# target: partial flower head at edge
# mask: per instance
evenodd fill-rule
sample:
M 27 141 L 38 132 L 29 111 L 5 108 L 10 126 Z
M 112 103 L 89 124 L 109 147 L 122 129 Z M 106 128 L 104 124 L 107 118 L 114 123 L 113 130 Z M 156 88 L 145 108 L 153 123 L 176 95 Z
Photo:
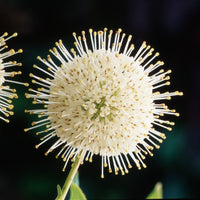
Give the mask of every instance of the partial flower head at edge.
M 7 59 L 8 58 L 16 54 L 21 53 L 23 52 L 22 48 L 17 51 L 16 52 L 13 48 L 7 51 L 5 50 L 9 47 L 5 43 L 12 38 L 17 36 L 19 34 L 15 33 L 9 36 L 7 32 L 6 32 L 1 36 L 0 37 L 0 119 L 6 122 L 9 122 L 8 116 L 15 114 L 12 110 L 14 106 L 13 107 L 12 100 L 14 98 L 18 98 L 18 96 L 16 92 L 16 89 L 11 88 L 10 85 L 21 84 L 27 86 L 28 86 L 28 83 L 23 83 L 19 81 L 13 80 L 12 80 L 14 76 L 22 74 L 21 73 L 21 71 L 13 71 L 14 66 L 18 66 L 16 67 L 22 66 L 22 63 L 18 63 L 17 61 L 6 61 Z

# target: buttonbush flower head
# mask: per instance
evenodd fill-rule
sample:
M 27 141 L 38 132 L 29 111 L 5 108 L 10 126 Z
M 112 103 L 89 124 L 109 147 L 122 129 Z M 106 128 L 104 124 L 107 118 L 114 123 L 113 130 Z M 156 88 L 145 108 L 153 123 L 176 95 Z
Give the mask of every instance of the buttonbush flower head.
M 11 111 L 13 107 L 11 98 L 12 99 L 17 97 L 16 91 L 15 89 L 11 89 L 7 84 L 14 83 L 21 84 L 25 84 L 20 82 L 9 79 L 12 78 L 16 75 L 22 74 L 21 73 L 21 71 L 12 71 L 12 67 L 15 66 L 21 66 L 22 64 L 15 61 L 5 61 L 5 59 L 18 53 L 23 53 L 22 48 L 17 51 L 16 50 L 12 49 L 8 51 L 4 51 L 9 47 L 6 45 L 6 41 L 12 38 L 17 36 L 17 32 L 10 36 L 9 37 L 7 32 L 5 32 L 1 37 L 0 35 L 0 119 L 8 122 L 10 121 L 6 118 L 10 116 L 8 115 L 12 115 L 15 114 Z
M 180 116 L 174 109 L 170 109 L 163 101 L 171 99 L 172 96 L 183 95 L 180 91 L 159 93 L 159 89 L 170 84 L 169 79 L 170 70 L 159 69 L 164 63 L 161 61 L 155 61 L 159 53 L 144 42 L 141 45 L 138 50 L 133 53 L 134 46 L 131 42 L 131 34 L 127 38 L 120 28 L 113 34 L 112 30 L 108 31 L 106 28 L 102 31 L 97 31 L 89 30 L 89 41 L 86 40 L 86 34 L 82 30 L 82 35 L 78 36 L 73 32 L 75 49 L 67 50 L 60 39 L 56 46 L 50 51 L 57 60 L 55 61 L 49 54 L 46 59 L 38 58 L 46 67 L 45 69 L 35 65 L 33 67 L 45 74 L 46 78 L 43 78 L 31 73 L 32 82 L 38 85 L 38 89 L 29 89 L 31 92 L 26 94 L 27 98 L 33 98 L 33 104 L 42 104 L 43 107 L 27 110 L 30 114 L 35 114 L 39 116 L 38 121 L 34 121 L 30 128 L 24 129 L 27 131 L 37 128 L 41 128 L 37 134 L 44 134 L 36 148 L 52 138 L 56 138 L 51 147 L 47 150 L 46 155 L 61 146 L 56 157 L 61 156 L 65 162 L 63 172 L 70 158 L 74 160 L 78 154 L 82 153 L 84 160 L 92 162 L 93 155 L 100 155 L 102 159 L 101 172 L 101 177 L 104 178 L 104 167 L 107 167 L 109 172 L 113 171 L 117 175 L 120 171 L 123 176 L 134 163 L 138 169 L 147 168 L 143 161 L 148 153 L 153 156 L 152 150 L 159 147 L 158 143 L 162 143 L 163 139 L 167 138 L 160 128 L 166 129 L 170 131 L 175 123 L 162 118 L 166 115 Z M 61 63 L 60 67 L 57 62 Z

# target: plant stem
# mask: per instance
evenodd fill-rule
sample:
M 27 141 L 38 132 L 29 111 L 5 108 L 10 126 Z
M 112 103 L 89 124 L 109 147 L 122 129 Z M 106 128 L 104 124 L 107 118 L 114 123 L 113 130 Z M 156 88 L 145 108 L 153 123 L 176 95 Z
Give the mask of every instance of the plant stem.
M 62 189 L 62 193 L 58 198 L 57 196 L 56 200 L 65 200 L 65 199 L 70 187 L 75 175 L 78 170 L 79 167 L 82 160 L 82 150 L 79 155 L 78 154 L 73 164 L 72 163 L 72 167 L 66 179 Z

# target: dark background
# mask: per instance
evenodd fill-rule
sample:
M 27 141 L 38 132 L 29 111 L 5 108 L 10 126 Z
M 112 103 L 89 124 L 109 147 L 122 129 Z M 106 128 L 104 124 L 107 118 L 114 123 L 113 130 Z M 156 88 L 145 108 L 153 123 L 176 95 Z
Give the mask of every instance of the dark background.
M 73 45 L 72 31 L 79 33 L 83 30 L 87 31 L 90 27 L 97 30 L 105 28 L 116 30 L 121 27 L 125 33 L 133 35 L 133 40 L 137 48 L 144 39 L 160 53 L 160 59 L 164 61 L 166 69 L 172 69 L 170 91 L 178 90 L 184 92 L 184 96 L 174 98 L 169 104 L 182 115 L 178 118 L 173 118 L 176 124 L 172 132 L 166 132 L 167 138 L 158 150 L 154 150 L 154 157 L 146 160 L 147 168 L 139 171 L 134 167 L 127 176 L 109 174 L 106 172 L 104 180 L 100 178 L 100 160 L 97 155 L 92 164 L 87 162 L 80 168 L 80 184 L 88 199 L 127 199 L 139 197 L 144 198 L 151 190 L 157 181 L 162 181 L 165 198 L 196 198 L 200 196 L 200 151 L 199 144 L 200 140 L 199 125 L 200 118 L 199 99 L 200 86 L 199 82 L 200 68 L 199 64 L 200 28 L 199 24 L 200 10 L 200 4 L 199 0 L 113 0 L 107 1 L 81 0 L 65 1 L 59 0 L 55 1 L 23 0 L 0 0 L 0 35 L 6 31 L 9 33 L 18 32 L 19 36 L 7 42 L 10 48 L 23 48 L 24 53 L 13 58 L 23 63 L 23 74 L 19 80 L 30 81 L 28 75 L 32 71 L 32 64 L 38 63 L 36 56 L 45 57 L 58 39 L 62 39 L 69 50 Z M 56 199 L 56 184 L 63 185 L 67 173 L 62 173 L 63 162 L 54 158 L 55 152 L 45 158 L 44 153 L 51 144 L 51 141 L 37 150 L 33 147 L 40 141 L 33 132 L 24 133 L 24 128 L 29 127 L 33 117 L 24 113 L 24 108 L 31 108 L 31 102 L 25 99 L 24 94 L 28 88 L 16 86 L 20 98 L 14 101 L 15 109 L 15 115 L 10 118 L 11 123 L 7 124 L 1 121 L 0 125 L 0 200 L 45 200 Z

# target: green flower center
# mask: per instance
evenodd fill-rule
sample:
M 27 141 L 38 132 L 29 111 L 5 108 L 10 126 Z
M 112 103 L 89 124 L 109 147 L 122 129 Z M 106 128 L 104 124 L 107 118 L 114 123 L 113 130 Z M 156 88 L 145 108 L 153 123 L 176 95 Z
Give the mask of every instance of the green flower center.
M 119 110 L 114 106 L 108 103 L 106 98 L 110 98 L 105 96 L 104 97 L 103 95 L 97 103 L 97 101 L 93 101 L 89 99 L 83 99 L 84 103 L 81 105 L 81 109 L 84 111 L 87 116 L 90 116 L 90 120 L 93 121 L 97 119 L 98 117 L 100 122 L 106 122 L 106 119 L 110 121 L 113 121 L 114 117 L 116 116 L 115 111 Z M 113 92 L 110 96 L 111 99 L 111 97 L 116 96 L 120 93 L 120 89 L 119 88 Z M 100 87 L 103 91 L 103 86 L 107 85 L 105 79 L 104 81 L 100 81 L 99 84 Z

